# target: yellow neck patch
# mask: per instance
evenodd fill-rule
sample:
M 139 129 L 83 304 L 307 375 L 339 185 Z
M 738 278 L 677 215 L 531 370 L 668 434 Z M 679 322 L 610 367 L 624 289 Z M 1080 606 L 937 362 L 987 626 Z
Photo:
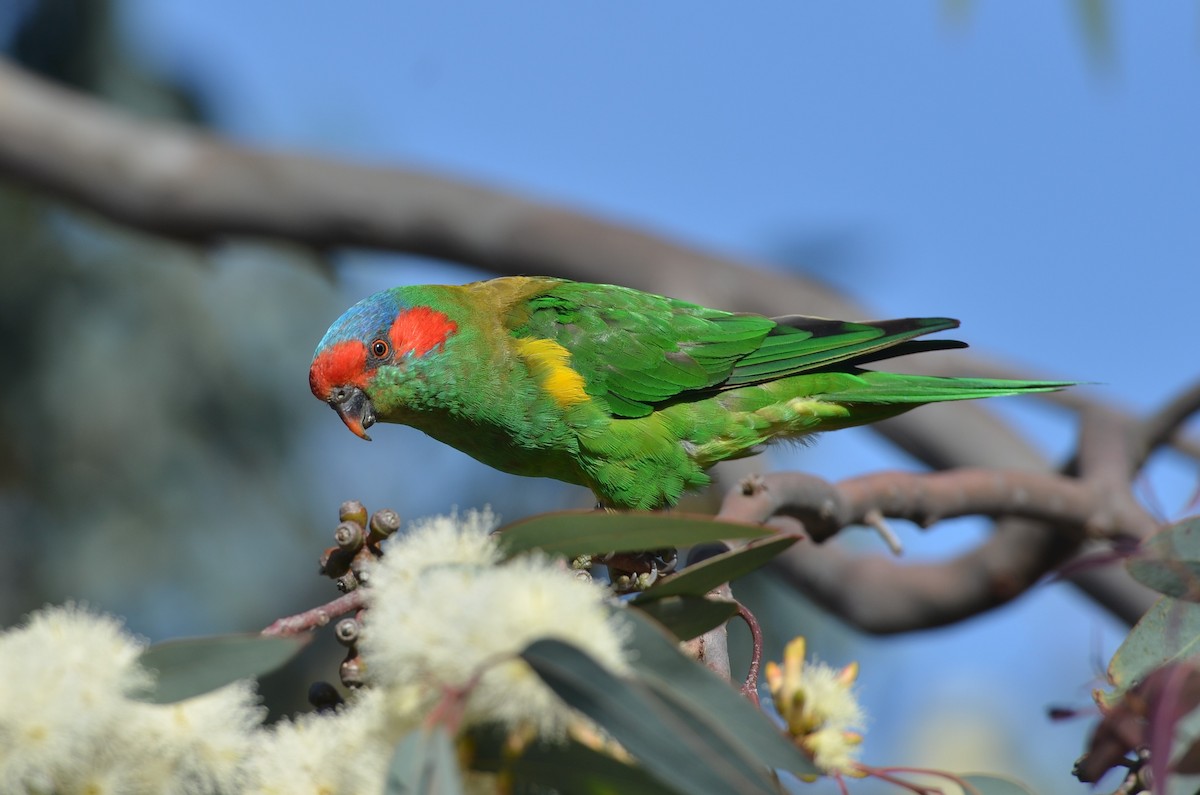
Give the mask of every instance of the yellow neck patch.
M 526 361 L 532 374 L 540 381 L 543 390 L 564 408 L 587 402 L 589 398 L 584 389 L 585 382 L 582 376 L 570 367 L 569 362 L 571 355 L 568 350 L 553 340 L 526 338 L 516 340 L 517 351 Z

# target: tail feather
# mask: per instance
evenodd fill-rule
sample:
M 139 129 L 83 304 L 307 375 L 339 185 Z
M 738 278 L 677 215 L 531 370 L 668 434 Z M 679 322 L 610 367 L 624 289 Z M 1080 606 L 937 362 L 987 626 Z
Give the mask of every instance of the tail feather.
M 1057 391 L 1078 384 L 1070 381 L 1034 381 L 980 378 L 964 378 L 912 375 L 865 371 L 858 374 L 859 383 L 844 390 L 825 392 L 819 395 L 821 400 L 846 404 L 918 404 Z

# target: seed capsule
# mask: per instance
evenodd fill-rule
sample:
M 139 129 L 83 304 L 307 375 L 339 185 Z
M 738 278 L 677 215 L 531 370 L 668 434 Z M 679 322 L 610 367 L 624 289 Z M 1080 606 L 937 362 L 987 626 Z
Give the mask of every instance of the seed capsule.
M 349 521 L 343 521 L 335 528 L 334 538 L 339 548 L 353 554 L 363 545 L 366 535 L 362 525 Z
M 339 643 L 346 646 L 351 646 L 355 644 L 359 636 L 360 626 L 358 621 L 353 618 L 344 618 L 335 625 L 334 633 Z
M 352 688 L 358 688 L 363 686 L 366 682 L 366 667 L 361 658 L 357 656 L 349 657 L 341 663 L 339 671 L 341 680 L 344 686 Z
M 354 500 L 350 500 L 342 503 L 339 509 L 339 521 L 344 522 L 352 522 L 360 526 L 365 528 L 367 523 L 368 515 L 366 508 L 360 501 Z
M 369 527 L 371 540 L 376 542 L 381 541 L 393 534 L 400 528 L 401 520 L 399 514 L 390 509 L 382 509 L 371 516 Z

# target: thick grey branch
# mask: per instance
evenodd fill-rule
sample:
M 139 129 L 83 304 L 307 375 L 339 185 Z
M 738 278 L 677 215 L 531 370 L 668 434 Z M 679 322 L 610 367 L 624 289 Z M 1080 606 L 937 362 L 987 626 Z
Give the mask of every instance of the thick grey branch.
M 815 546 L 791 552 L 778 566 L 801 591 L 859 628 L 875 633 L 896 633 L 959 621 L 1012 600 L 1083 548 L 1090 537 L 1145 536 L 1157 530 L 1157 522 L 1143 510 L 1130 493 L 1131 464 L 1129 423 L 1106 411 L 1091 408 L 1084 413 L 1078 456 L 1064 467 L 1064 472 L 1078 470 L 1080 477 L 1022 470 L 964 469 L 935 473 L 879 473 L 834 484 L 801 473 L 779 473 L 749 480 L 727 495 L 720 516 L 743 521 L 767 522 L 789 532 L 805 531 L 819 542 L 854 524 L 875 524 L 885 516 L 908 519 L 924 526 L 956 516 L 981 515 L 999 519 L 991 537 L 968 553 L 944 562 L 903 566 L 880 556 L 854 556 L 832 546 Z M 1090 580 L 1097 600 L 1127 622 L 1136 620 L 1156 596 L 1136 583 L 1099 575 L 1114 569 L 1089 569 L 1075 576 Z
M 1110 501 L 1085 482 L 1056 474 L 994 469 L 962 469 L 931 473 L 883 472 L 845 480 L 835 485 L 811 475 L 794 472 L 769 474 L 729 493 L 719 514 L 724 518 L 761 523 L 772 517 L 786 516 L 799 520 L 813 541 L 826 541 L 848 526 L 867 524 L 871 512 L 929 527 L 941 520 L 973 515 L 995 518 L 1018 517 L 1051 523 L 1078 542 L 1086 537 L 1141 536 L 1154 531 L 1158 525 L 1128 500 Z

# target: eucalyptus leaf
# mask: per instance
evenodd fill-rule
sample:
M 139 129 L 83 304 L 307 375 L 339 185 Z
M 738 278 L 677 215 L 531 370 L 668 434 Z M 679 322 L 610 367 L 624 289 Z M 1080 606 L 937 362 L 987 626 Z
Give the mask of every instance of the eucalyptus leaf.
M 1144 540 L 1133 555 L 1126 562 L 1127 570 L 1136 580 L 1165 595 L 1194 602 L 1200 601 L 1200 518 L 1192 518 L 1172 525 Z
M 1188 658 L 1200 653 L 1200 604 L 1179 600 L 1164 596 L 1157 601 L 1136 624 L 1114 654 L 1108 666 L 1108 676 L 1119 692 L 1138 682 L 1151 671 L 1169 662 Z
M 754 541 L 744 547 L 714 556 L 687 568 L 681 572 L 663 579 L 638 595 L 633 601 L 640 604 L 670 596 L 688 595 L 703 596 L 715 587 L 746 575 L 761 567 L 799 541 L 801 537 L 793 535 L 777 535 Z
M 671 596 L 642 603 L 634 600 L 632 606 L 648 615 L 671 632 L 677 638 L 682 641 L 697 637 L 722 624 L 737 613 L 737 605 L 732 602 L 711 599 L 695 596 Z
M 625 613 L 632 630 L 631 649 L 635 651 L 631 663 L 640 679 L 653 690 L 689 704 L 699 716 L 717 716 L 738 740 L 746 752 L 755 756 L 765 766 L 782 769 L 798 774 L 821 775 L 812 761 L 763 713 L 728 683 L 679 650 L 678 645 L 658 626 L 634 609 Z
M 400 740 L 390 761 L 384 791 L 384 795 L 460 795 L 464 791 L 453 740 L 445 727 L 440 724 L 429 728 L 424 727 L 411 731 Z
M 612 552 L 632 552 L 691 546 L 728 539 L 756 538 L 775 534 L 773 530 L 758 525 L 742 524 L 716 520 L 711 517 L 674 512 L 670 513 L 587 511 L 564 511 L 541 514 L 506 526 L 498 531 L 501 547 L 509 557 L 534 549 L 540 549 L 550 554 L 569 557 Z
M 559 745 L 536 745 L 526 750 L 512 765 L 512 773 L 515 780 L 515 791 L 545 792 L 548 788 L 558 795 L 686 795 L 686 791 L 670 787 L 641 768 L 621 761 L 575 742 Z
M 149 691 L 140 695 L 140 700 L 158 704 L 174 703 L 203 694 L 239 680 L 264 674 L 281 666 L 306 645 L 311 636 L 275 636 L 232 634 L 227 635 L 166 641 L 148 647 L 139 657 L 139 664 L 156 675 L 154 684 Z
M 777 795 L 779 791 L 768 770 L 746 752 L 719 715 L 712 715 L 698 725 L 684 716 L 675 704 L 666 704 L 659 694 L 640 682 L 617 677 L 574 646 L 554 639 L 541 639 L 531 644 L 521 653 L 524 660 L 561 699 L 597 723 L 638 760 L 645 769 L 660 780 L 694 795 L 735 795 L 753 793 Z

